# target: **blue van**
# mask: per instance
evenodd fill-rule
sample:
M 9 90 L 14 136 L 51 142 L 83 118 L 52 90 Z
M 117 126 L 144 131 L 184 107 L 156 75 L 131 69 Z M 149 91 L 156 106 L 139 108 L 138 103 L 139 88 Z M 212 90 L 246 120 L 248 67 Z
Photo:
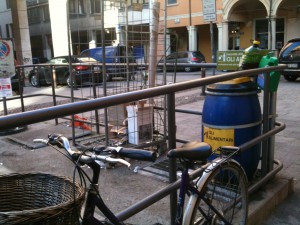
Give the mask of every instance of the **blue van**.
M 105 63 L 107 63 L 106 67 L 107 77 L 107 81 L 112 81 L 114 77 L 121 77 L 126 78 L 127 76 L 127 72 L 125 63 L 128 61 L 131 64 L 129 69 L 129 74 L 130 78 L 135 76 L 132 76 L 134 72 L 134 67 L 132 64 L 135 63 L 135 58 L 133 57 L 132 50 L 130 47 L 128 50 L 128 57 L 126 57 L 126 46 L 122 46 L 118 45 L 119 46 L 105 46 Z M 95 48 L 87 49 L 81 52 L 79 56 L 87 57 L 91 57 L 102 63 L 103 62 L 102 51 L 102 47 L 97 47 Z M 122 65 L 119 64 L 124 64 Z

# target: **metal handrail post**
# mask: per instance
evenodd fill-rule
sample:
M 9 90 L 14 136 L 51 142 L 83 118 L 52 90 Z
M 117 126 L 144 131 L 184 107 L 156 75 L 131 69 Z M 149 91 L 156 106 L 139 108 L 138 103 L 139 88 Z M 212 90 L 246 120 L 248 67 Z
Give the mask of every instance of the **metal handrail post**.
M 270 72 L 267 72 L 265 75 L 264 95 L 263 98 L 263 134 L 267 133 L 269 130 L 269 118 L 270 100 L 269 81 L 270 81 L 269 76 L 270 76 Z M 264 177 L 269 171 L 269 161 L 268 163 L 269 157 L 269 138 L 268 140 L 264 140 L 262 143 L 262 163 L 261 161 L 262 177 Z
M 167 94 L 167 104 L 168 124 L 168 145 L 169 149 L 172 149 L 176 148 L 176 128 L 175 107 L 175 93 L 169 93 L 171 94 Z M 170 194 L 170 211 L 171 225 L 175 223 L 176 214 L 177 202 L 177 194 L 178 193 L 174 192 Z M 176 175 L 176 159 L 172 158 L 173 159 L 169 159 L 169 182 L 171 183 L 175 182 L 177 178 Z
M 93 98 L 97 98 L 97 95 L 95 82 L 96 82 L 95 78 L 95 74 L 94 70 L 95 68 L 94 66 L 90 66 L 92 73 L 92 84 L 93 94 Z M 99 122 L 99 118 L 98 111 L 99 110 L 95 109 L 95 115 L 96 125 L 97 123 L 96 128 L 96 133 L 98 134 L 100 133 Z
M 205 78 L 206 76 L 206 68 L 202 67 L 201 68 L 201 78 Z M 206 95 L 205 92 L 206 86 L 204 85 L 203 84 L 202 89 L 201 96 L 205 96 Z
M 56 76 L 55 67 L 52 66 L 54 65 L 50 65 L 51 81 L 52 92 L 53 104 L 55 106 L 57 105 L 56 98 L 56 94 L 55 90 L 57 86 L 56 85 Z M 58 120 L 59 119 L 55 118 L 55 124 L 58 125 Z
M 8 114 L 7 105 L 6 97 L 3 97 L 3 103 L 4 115 L 7 115 Z
M 17 68 L 16 73 L 17 71 L 17 76 L 19 80 L 19 90 L 21 105 L 21 109 L 23 113 L 25 111 L 25 107 L 23 95 L 25 84 L 25 77 L 24 68 Z
M 275 126 L 276 115 L 277 97 L 277 92 L 271 92 L 270 95 L 270 109 L 269 109 L 271 117 L 269 119 L 269 129 L 272 130 Z M 268 163 L 269 161 L 268 167 L 269 171 L 273 170 L 274 166 L 274 163 L 271 163 L 274 161 L 274 157 L 275 139 L 275 135 L 274 135 L 269 138 L 269 148 Z

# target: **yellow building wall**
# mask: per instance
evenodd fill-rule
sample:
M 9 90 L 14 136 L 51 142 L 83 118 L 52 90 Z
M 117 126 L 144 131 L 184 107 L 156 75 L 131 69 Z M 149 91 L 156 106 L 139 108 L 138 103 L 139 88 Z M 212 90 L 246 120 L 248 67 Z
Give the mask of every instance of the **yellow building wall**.
M 251 44 L 250 39 L 253 39 L 253 24 L 252 22 L 248 22 L 246 25 L 242 26 L 241 25 L 241 29 L 240 32 L 242 33 L 240 37 L 240 49 L 244 49 L 249 47 Z
M 167 20 L 167 27 L 169 28 L 196 25 L 209 24 L 209 22 L 204 21 L 202 16 L 199 15 L 202 14 L 202 1 L 198 0 L 177 0 L 177 4 L 167 5 L 167 13 L 168 17 L 172 17 Z M 164 16 L 164 0 L 158 0 L 159 3 L 160 1 L 160 17 L 163 18 Z M 222 10 L 222 1 L 220 0 L 216 0 L 216 11 L 221 10 Z M 222 17 L 218 15 L 217 16 L 217 21 L 220 22 Z M 176 16 L 178 18 L 180 22 L 176 24 L 175 20 Z M 190 9 L 191 7 L 191 25 L 190 22 L 189 16 L 190 14 Z M 191 2 L 191 6 L 190 8 L 189 6 L 189 2 Z
M 198 30 L 198 48 L 205 56 L 207 62 L 212 62 L 211 56 L 212 58 L 210 35 L 210 22 L 204 21 L 202 16 L 199 15 L 202 14 L 202 1 L 194 0 L 177 0 L 177 4 L 168 5 L 166 11 L 167 9 L 168 20 L 167 18 L 166 24 L 167 28 L 170 28 L 178 33 L 179 40 L 178 47 L 178 51 L 183 51 L 188 49 L 188 34 L 187 27 L 192 25 L 193 26 L 197 26 Z M 164 22 L 164 0 L 159 0 L 161 9 L 160 12 L 160 22 L 161 26 Z M 222 10 L 222 0 L 216 0 L 216 11 Z M 217 21 L 222 22 L 222 15 L 217 15 Z M 190 21 L 190 13 L 189 8 L 191 8 L 191 24 Z M 189 7 L 189 2 L 191 2 L 191 7 Z M 219 34 L 215 33 L 216 37 Z M 217 46 L 214 47 L 217 48 Z
M 204 55 L 207 63 L 208 62 L 212 62 L 211 44 L 210 37 L 210 25 L 203 25 L 198 27 L 198 50 L 202 52 Z M 216 33 L 215 35 L 217 35 Z

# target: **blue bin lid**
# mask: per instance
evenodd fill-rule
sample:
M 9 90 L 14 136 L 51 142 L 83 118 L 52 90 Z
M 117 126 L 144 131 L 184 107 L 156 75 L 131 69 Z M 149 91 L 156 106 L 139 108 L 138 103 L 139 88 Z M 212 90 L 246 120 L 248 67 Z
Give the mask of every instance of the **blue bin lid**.
M 207 86 L 207 91 L 209 92 L 228 93 L 238 93 L 253 92 L 257 93 L 258 89 L 256 84 L 249 79 L 251 78 L 245 77 L 241 78 L 239 78 L 231 80 L 224 82 L 217 83 L 213 84 Z

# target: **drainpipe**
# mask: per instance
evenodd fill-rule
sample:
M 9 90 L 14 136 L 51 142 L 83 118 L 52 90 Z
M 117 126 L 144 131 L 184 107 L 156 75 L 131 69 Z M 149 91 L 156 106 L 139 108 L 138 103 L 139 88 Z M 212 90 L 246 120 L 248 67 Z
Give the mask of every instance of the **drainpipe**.
M 270 40 L 269 46 L 269 50 L 272 50 L 273 37 L 272 32 L 272 0 L 270 0 L 269 15 L 269 34 L 270 36 L 269 40 Z
M 189 26 L 192 26 L 192 22 L 191 11 L 191 0 L 189 0 Z

